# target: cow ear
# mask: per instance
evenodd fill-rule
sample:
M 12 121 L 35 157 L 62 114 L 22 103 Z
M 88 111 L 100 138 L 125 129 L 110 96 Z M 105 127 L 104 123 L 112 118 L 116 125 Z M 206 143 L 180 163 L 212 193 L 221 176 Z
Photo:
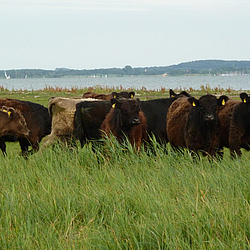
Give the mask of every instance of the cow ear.
M 176 97 L 177 94 L 171 89 L 170 88 L 169 93 L 170 97 Z
M 182 91 L 179 95 L 183 96 L 190 97 L 190 94 L 185 91 Z
M 198 106 L 199 106 L 199 100 L 197 100 L 197 99 L 193 97 L 189 97 L 188 100 L 193 107 Z
M 10 107 L 3 106 L 2 109 L 3 112 L 7 113 L 8 117 L 12 117 L 11 116 L 14 112 L 15 111 L 14 108 Z
M 15 111 L 15 109 L 11 107 L 9 107 L 7 113 L 8 113 L 8 117 L 10 117 L 14 115 Z
M 3 112 L 7 112 L 8 110 L 9 109 L 5 106 L 2 106 L 2 110 Z
M 119 100 L 115 98 L 111 98 L 110 103 L 112 108 L 119 108 L 120 107 L 119 103 L 120 104 Z
M 15 109 L 4 106 L 2 106 L 2 111 L 8 114 L 8 118 L 9 116 L 10 118 L 12 111 Z
M 248 94 L 244 92 L 240 94 L 240 97 L 243 103 L 246 103 L 248 98 Z
M 224 95 L 220 96 L 220 97 L 217 101 L 219 106 L 224 106 L 228 100 L 229 98 L 227 96 Z
M 118 97 L 117 96 L 117 92 L 112 92 L 111 96 L 114 98 Z
M 135 91 L 134 93 L 133 91 L 129 93 L 130 98 L 133 98 L 135 95 Z

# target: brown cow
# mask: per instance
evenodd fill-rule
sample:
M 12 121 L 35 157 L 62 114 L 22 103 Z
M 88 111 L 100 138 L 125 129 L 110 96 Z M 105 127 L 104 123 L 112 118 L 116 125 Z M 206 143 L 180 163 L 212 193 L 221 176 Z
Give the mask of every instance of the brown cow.
M 32 145 L 32 150 L 29 152 L 37 151 L 39 148 L 39 143 L 44 136 L 50 133 L 51 127 L 51 119 L 48 112 L 48 109 L 42 105 L 35 103 L 27 101 L 22 101 L 14 99 L 4 98 L 0 98 L 0 106 L 6 106 L 16 108 L 14 109 L 19 110 L 25 119 L 27 126 L 30 131 L 29 135 L 26 137 L 22 136 L 12 137 L 8 136 L 4 136 L 0 137 L 0 146 L 1 150 L 6 150 L 5 142 L 8 141 L 19 141 L 23 156 L 27 156 L 28 152 L 28 147 Z M 6 152 L 3 151 L 4 155 Z
M 29 135 L 29 129 L 27 128 L 27 124 L 23 116 L 20 112 L 19 110 L 15 110 L 14 108 L 10 107 L 3 106 L 1 110 L 0 108 L 0 136 L 9 135 L 21 136 L 25 137 Z
M 116 93 L 118 92 L 113 92 L 110 94 L 101 94 L 92 92 L 88 92 L 84 93 L 82 97 L 85 98 L 91 98 L 105 100 L 110 100 L 112 98 L 118 98 L 116 99 L 125 98 L 133 98 L 135 96 L 135 92 L 131 91 L 133 92 L 122 92 Z
M 218 116 L 220 120 L 221 126 L 220 140 L 219 153 L 220 156 L 223 157 L 223 147 L 225 147 L 229 148 L 229 134 L 231 123 L 232 114 L 235 106 L 236 106 L 241 103 L 241 102 L 237 100 L 233 100 L 229 99 L 226 103 L 226 104 L 219 107 L 218 110 Z
M 101 129 L 108 137 L 112 134 L 117 138 L 119 142 L 122 142 L 125 138 L 126 135 L 130 143 L 134 146 L 136 150 L 140 150 L 141 144 L 143 141 L 147 139 L 147 128 L 146 119 L 143 113 L 140 108 L 140 99 L 124 99 L 120 100 L 113 98 L 110 101 L 112 108 L 101 125 Z
M 177 147 L 186 147 L 191 151 L 197 153 L 200 149 L 204 155 L 207 154 L 212 157 L 216 156 L 217 150 L 219 146 L 220 132 L 220 122 L 217 114 L 217 110 L 218 106 L 225 105 L 226 101 L 228 100 L 228 96 L 222 96 L 218 99 L 212 95 L 206 95 L 199 98 L 199 100 L 193 97 L 185 98 L 180 98 L 174 101 L 170 107 L 168 111 L 167 118 L 167 132 L 168 138 L 172 146 Z

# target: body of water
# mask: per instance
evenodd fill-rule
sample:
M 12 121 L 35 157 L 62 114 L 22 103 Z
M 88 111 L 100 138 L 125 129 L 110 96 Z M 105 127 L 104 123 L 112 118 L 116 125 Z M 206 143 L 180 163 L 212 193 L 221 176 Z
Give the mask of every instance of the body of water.
M 203 86 L 209 85 L 210 88 L 220 87 L 221 88 L 226 89 L 230 88 L 234 90 L 250 90 L 250 76 L 246 75 L 247 76 L 183 76 L 173 77 L 153 76 L 115 77 L 99 78 L 101 77 L 91 78 L 36 78 L 14 79 L 0 79 L 0 85 L 10 90 L 38 90 L 43 89 L 50 86 L 55 87 L 69 88 L 75 87 L 79 88 L 100 86 L 101 87 L 121 87 L 124 89 L 132 88 L 137 89 L 145 88 L 148 90 L 158 90 L 162 88 L 169 89 L 187 89 L 192 88 L 198 90 Z

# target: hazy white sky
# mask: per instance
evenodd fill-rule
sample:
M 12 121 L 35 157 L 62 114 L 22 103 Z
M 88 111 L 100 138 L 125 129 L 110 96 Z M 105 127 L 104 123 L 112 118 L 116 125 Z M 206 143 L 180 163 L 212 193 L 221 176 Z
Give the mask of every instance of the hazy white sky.
M 0 20 L 1 26 L 0 41 L 0 69 L 16 69 L 27 68 L 54 69 L 60 67 L 65 67 L 75 69 L 85 69 L 123 67 L 129 64 L 133 67 L 156 66 L 166 66 L 183 62 L 206 59 L 241 60 L 250 60 L 250 0 L 104 0 L 0 0 Z

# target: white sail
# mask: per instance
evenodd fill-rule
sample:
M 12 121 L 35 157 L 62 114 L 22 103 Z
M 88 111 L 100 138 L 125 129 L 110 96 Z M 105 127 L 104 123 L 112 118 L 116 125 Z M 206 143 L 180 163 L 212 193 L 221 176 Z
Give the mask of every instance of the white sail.
M 10 75 L 8 76 L 5 70 L 5 77 L 6 79 L 10 79 Z

